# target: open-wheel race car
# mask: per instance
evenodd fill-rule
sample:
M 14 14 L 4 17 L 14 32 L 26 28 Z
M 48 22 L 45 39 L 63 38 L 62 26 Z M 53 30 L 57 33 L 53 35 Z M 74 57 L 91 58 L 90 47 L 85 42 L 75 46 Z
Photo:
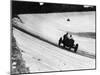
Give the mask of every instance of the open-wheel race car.
M 77 52 L 78 48 L 79 45 L 74 43 L 75 42 L 74 39 L 71 39 L 67 37 L 66 36 L 65 34 L 64 37 L 60 37 L 58 44 L 59 46 L 64 48 L 67 49 L 71 50 L 73 47 L 75 54 Z

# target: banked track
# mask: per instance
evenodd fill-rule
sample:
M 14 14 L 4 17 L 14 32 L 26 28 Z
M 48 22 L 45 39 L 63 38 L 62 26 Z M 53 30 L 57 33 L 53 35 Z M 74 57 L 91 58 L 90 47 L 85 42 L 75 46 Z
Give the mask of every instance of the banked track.
M 74 53 L 74 52 L 70 50 L 70 51 L 66 49 L 60 47 L 56 44 L 51 42 L 51 41 L 45 39 L 40 36 L 33 34 L 33 33 L 26 30 L 16 25 L 12 25 L 12 27 L 13 27 L 31 36 L 39 39 L 40 40 L 44 41 L 56 47 L 58 47 L 64 50 Z M 79 50 L 74 54 L 76 54 L 87 57 L 93 59 L 95 59 L 95 55 L 89 53 L 81 50 Z

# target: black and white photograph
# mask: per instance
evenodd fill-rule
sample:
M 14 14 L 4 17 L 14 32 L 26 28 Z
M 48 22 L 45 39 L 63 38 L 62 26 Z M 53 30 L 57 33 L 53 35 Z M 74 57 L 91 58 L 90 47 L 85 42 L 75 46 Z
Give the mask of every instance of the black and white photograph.
M 60 72 L 74 71 L 85 70 L 95 70 L 96 68 L 96 6 L 92 5 L 88 5 L 60 3 L 55 3 L 32 1 L 27 1 L 11 0 L 11 35 L 11 42 L 10 61 L 11 73 L 12 75 L 19 74 L 28 74 L 41 73 Z

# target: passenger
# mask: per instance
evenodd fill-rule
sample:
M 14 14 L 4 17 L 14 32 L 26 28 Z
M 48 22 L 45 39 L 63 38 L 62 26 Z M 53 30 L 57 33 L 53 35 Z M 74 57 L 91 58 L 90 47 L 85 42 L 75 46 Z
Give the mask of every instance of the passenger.
M 72 35 L 70 35 L 69 41 L 69 45 L 72 46 L 73 46 L 74 42 L 74 38 L 73 40 Z
M 71 34 L 69 38 L 69 39 L 73 39 Z

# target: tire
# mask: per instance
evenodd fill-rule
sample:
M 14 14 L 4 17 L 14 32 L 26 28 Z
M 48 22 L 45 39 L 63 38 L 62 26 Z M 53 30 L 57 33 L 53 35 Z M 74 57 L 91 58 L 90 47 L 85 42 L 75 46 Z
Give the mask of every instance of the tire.
M 62 37 L 60 37 L 58 45 L 60 46 L 62 42 Z
M 76 53 L 78 49 L 78 44 L 76 44 L 74 52 Z

